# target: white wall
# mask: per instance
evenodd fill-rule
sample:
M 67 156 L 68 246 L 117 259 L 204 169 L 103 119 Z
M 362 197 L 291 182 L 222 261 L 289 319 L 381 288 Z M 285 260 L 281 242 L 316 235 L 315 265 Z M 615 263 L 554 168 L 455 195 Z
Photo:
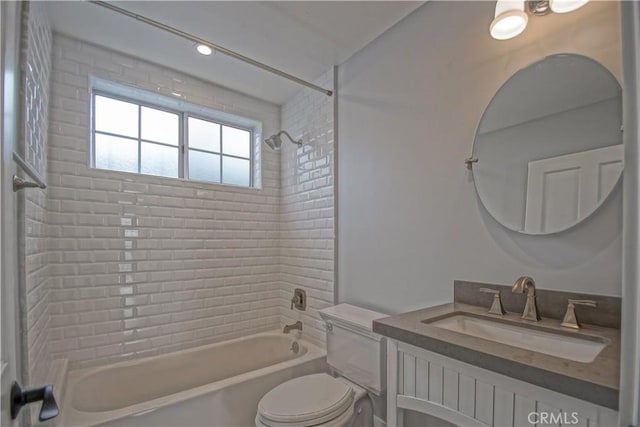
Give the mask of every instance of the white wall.
M 338 193 L 339 299 L 392 313 L 451 301 L 454 278 L 510 284 L 520 275 L 532 275 L 540 288 L 620 295 L 621 241 L 621 193 L 619 189 L 595 215 L 574 229 L 553 236 L 533 237 L 510 232 L 493 220 L 478 201 L 472 177 L 462 162 L 470 154 L 476 128 L 485 108 L 498 88 L 517 70 L 549 54 L 572 52 L 589 56 L 604 64 L 620 79 L 619 11 L 617 2 L 591 2 L 575 13 L 530 19 L 526 32 L 510 41 L 495 41 L 487 34 L 496 2 L 428 2 L 339 67 L 338 85 L 339 100 Z
M 304 336 L 318 343 L 325 343 L 325 332 L 318 310 L 333 304 L 334 292 L 334 121 L 333 98 L 309 89 L 303 89 L 283 105 L 281 117 L 282 129 L 287 130 L 296 139 L 302 138 L 303 146 L 299 148 L 287 141 L 283 142 L 281 154 L 280 251 L 281 277 L 281 313 L 283 323 L 292 323 L 300 319 L 303 323 Z M 306 291 L 308 303 L 307 311 L 290 310 L 290 300 L 296 287 Z M 321 87 L 334 88 L 332 69 L 314 82 Z
M 279 279 L 279 224 L 280 164 L 278 155 L 266 149 L 262 151 L 262 189 L 243 188 L 99 170 L 89 168 L 89 80 L 92 76 L 161 94 L 181 93 L 185 101 L 263 122 L 263 134 L 273 134 L 280 126 L 280 106 L 228 90 L 169 69 L 77 40 L 54 34 L 49 161 L 48 222 L 51 292 L 50 350 L 55 358 L 68 358 L 78 367 L 170 351 L 276 328 L 280 326 Z

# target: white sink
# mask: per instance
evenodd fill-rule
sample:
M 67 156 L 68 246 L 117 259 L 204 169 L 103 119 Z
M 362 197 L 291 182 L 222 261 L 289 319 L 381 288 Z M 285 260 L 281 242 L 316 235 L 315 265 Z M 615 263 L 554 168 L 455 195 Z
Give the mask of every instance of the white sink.
M 540 330 L 489 320 L 482 319 L 459 314 L 429 323 L 430 325 L 483 339 L 579 362 L 587 363 L 592 362 L 607 344 L 606 342 L 541 331 Z

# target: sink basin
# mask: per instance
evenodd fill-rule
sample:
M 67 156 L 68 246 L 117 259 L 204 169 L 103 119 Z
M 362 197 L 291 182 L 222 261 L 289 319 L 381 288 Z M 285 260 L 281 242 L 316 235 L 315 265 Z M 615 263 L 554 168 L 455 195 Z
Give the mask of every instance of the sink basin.
M 483 339 L 579 362 L 588 363 L 592 362 L 599 353 L 608 345 L 604 340 L 590 339 L 543 331 L 536 329 L 486 319 L 482 319 L 462 314 L 457 314 L 439 320 L 423 322 L 437 327 Z

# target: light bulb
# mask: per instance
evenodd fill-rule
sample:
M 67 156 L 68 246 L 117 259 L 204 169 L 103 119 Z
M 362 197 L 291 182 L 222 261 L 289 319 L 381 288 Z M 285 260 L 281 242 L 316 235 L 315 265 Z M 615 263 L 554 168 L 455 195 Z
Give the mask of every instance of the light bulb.
M 203 44 L 198 44 L 196 47 L 196 49 L 200 54 L 205 55 L 207 56 L 212 54 L 213 53 L 212 49 L 208 46 Z
M 524 11 L 524 1 L 520 0 L 499 0 L 496 2 L 495 17 L 490 26 L 490 33 L 492 37 L 498 40 L 504 40 L 512 38 L 523 32 L 527 25 L 528 21 L 528 16 Z
M 550 7 L 553 12 L 558 13 L 566 13 L 571 12 L 580 8 L 586 4 L 590 0 L 550 0 Z
M 490 33 L 493 38 L 499 40 L 506 40 L 515 37 L 523 32 L 527 25 L 528 21 L 528 17 L 524 12 L 514 11 L 509 11 L 503 13 L 495 18 L 491 24 L 490 29 Z

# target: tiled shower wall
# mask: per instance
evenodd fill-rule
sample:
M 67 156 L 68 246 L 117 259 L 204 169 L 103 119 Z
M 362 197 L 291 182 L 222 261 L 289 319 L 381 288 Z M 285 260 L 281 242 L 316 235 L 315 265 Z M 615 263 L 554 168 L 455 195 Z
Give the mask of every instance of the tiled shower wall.
M 262 121 L 264 136 L 276 132 L 280 125 L 280 107 L 206 83 L 173 70 L 67 37 L 54 34 L 53 47 L 48 209 L 51 291 L 50 350 L 56 358 L 69 358 L 77 367 L 174 350 L 276 328 L 280 325 L 279 234 L 280 161 L 278 154 L 266 149 L 262 151 L 262 190 L 196 183 L 172 179 L 89 169 L 89 77 L 93 76 L 162 94 L 181 93 L 185 101 Z
M 333 305 L 334 291 L 334 172 L 334 120 L 333 97 L 308 89 L 302 89 L 282 107 L 282 129 L 288 130 L 295 139 L 303 138 L 303 146 L 299 148 L 287 141 L 283 143 L 281 162 L 281 204 L 280 257 L 282 282 L 281 289 L 281 312 L 283 321 L 288 324 L 301 319 L 306 337 L 316 342 L 325 343 L 325 332 L 317 310 Z M 307 312 L 290 311 L 290 301 L 295 287 L 306 290 L 308 303 Z M 319 78 L 314 84 L 330 89 L 334 87 L 333 71 L 329 71 Z
M 28 361 L 23 365 L 23 379 L 27 385 L 38 385 L 45 381 L 49 368 L 50 359 L 48 349 L 49 303 L 49 274 L 46 245 L 46 201 L 47 191 L 39 189 L 28 189 L 19 193 L 19 229 L 21 250 L 19 260 L 20 264 L 21 302 L 25 308 L 22 312 L 21 325 L 25 339 L 22 350 L 24 360 Z M 30 166 L 42 177 L 46 177 L 47 169 L 47 158 L 49 82 L 51 59 L 51 32 L 45 16 L 42 2 L 23 2 L 21 69 L 21 92 L 23 125 L 18 150 Z M 21 172 L 26 179 L 32 179 Z

